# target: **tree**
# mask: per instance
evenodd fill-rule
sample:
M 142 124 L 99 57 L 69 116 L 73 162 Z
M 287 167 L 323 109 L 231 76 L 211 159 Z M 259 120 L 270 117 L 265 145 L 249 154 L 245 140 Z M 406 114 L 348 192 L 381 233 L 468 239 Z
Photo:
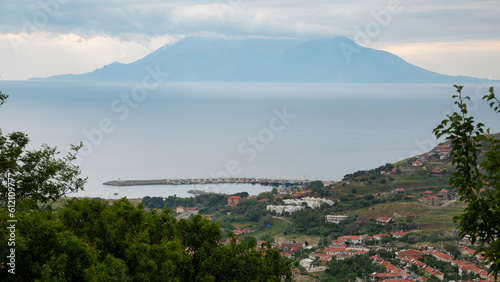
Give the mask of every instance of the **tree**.
M 61 159 L 56 157 L 60 154 L 55 147 L 50 147 L 44 143 L 39 150 L 28 151 L 26 148 L 29 142 L 29 138 L 25 133 L 19 132 L 13 132 L 4 136 L 0 128 L 0 201 L 4 203 L 5 211 L 7 208 L 7 202 L 10 192 L 10 198 L 16 198 L 18 209 L 24 207 L 33 208 L 38 208 L 39 203 L 51 205 L 54 201 L 68 194 L 82 189 L 86 179 L 79 177 L 80 172 L 79 167 L 73 164 L 76 158 L 76 154 L 83 144 L 76 146 L 71 145 L 71 152 Z M 0 106 L 4 104 L 8 96 L 0 91 Z
M 455 169 L 450 178 L 449 183 L 452 188 L 457 189 L 461 201 L 468 203 L 464 213 L 453 219 L 459 222 L 460 236 L 470 235 L 472 243 L 480 243 L 476 253 L 484 252 L 485 264 L 491 263 L 489 273 L 497 276 L 500 270 L 500 240 L 495 239 L 500 235 L 500 227 L 498 219 L 500 218 L 500 186 L 500 140 L 489 133 L 489 129 L 484 132 L 484 124 L 476 122 L 473 117 L 468 114 L 467 103 L 471 97 L 461 95 L 463 87 L 455 85 L 458 94 L 452 96 L 457 100 L 453 103 L 458 106 L 458 111 L 447 116 L 433 131 L 437 138 L 446 136 L 446 140 L 450 142 L 451 148 L 450 156 Z M 482 98 L 489 102 L 489 106 L 497 113 L 500 113 L 500 102 L 495 96 L 493 87 L 491 87 L 488 94 Z M 482 157 L 481 153 L 482 150 L 486 151 Z

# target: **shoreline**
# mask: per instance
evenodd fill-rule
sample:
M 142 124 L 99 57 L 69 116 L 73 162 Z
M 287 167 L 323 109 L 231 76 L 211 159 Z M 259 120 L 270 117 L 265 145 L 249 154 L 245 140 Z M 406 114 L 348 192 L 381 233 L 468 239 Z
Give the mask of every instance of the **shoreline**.
M 152 185 L 185 185 L 208 184 L 224 184 L 228 183 L 233 184 L 255 184 L 277 186 L 283 185 L 287 186 L 298 185 L 307 185 L 312 181 L 308 180 L 299 180 L 279 179 L 257 178 L 209 178 L 205 179 L 164 179 L 142 180 L 119 180 L 121 179 L 106 182 L 102 185 L 113 186 L 129 186 Z

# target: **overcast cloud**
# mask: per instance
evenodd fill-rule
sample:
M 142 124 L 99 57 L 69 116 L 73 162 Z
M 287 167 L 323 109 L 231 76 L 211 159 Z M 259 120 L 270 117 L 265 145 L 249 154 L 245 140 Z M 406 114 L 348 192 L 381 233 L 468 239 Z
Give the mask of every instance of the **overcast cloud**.
M 74 1 L 66 0 L 10 1 L 0 0 L 0 73 L 3 79 L 21 79 L 65 73 L 78 73 L 90 71 L 116 61 L 126 63 L 131 62 L 166 44 L 171 44 L 186 36 L 251 36 L 307 38 L 346 36 L 365 46 L 390 51 L 419 66 L 446 74 L 479 76 L 500 79 L 500 71 L 497 63 L 500 58 L 500 4 L 499 0 L 483 1 L 425 1 L 392 0 L 388 1 L 327 1 L 323 0 L 295 1 L 260 1 L 229 0 L 219 1 L 178 1 L 100 0 Z M 456 60 L 467 58 L 466 64 L 457 64 Z

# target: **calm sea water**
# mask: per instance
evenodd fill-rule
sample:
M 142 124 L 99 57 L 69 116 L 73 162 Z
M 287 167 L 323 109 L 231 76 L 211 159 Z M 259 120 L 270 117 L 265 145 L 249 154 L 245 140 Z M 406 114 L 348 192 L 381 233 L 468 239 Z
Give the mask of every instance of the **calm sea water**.
M 15 130 L 28 133 L 31 139 L 31 148 L 37 148 L 43 143 L 58 147 L 64 153 L 69 145 L 83 141 L 85 145 L 79 157 L 82 174 L 90 179 L 84 191 L 78 196 L 112 197 L 115 192 L 121 197 L 164 196 L 172 195 L 185 196 L 192 186 L 182 187 L 154 186 L 115 188 L 101 185 L 106 181 L 120 179 L 140 179 L 236 177 L 324 180 L 340 180 L 344 175 L 358 170 L 369 169 L 428 151 L 437 144 L 431 131 L 453 108 L 452 96 L 454 89 L 451 85 L 317 84 L 213 83 L 172 83 L 146 89 L 139 84 L 123 84 L 80 82 L 0 82 L 0 90 L 10 95 L 9 101 L 0 108 L 0 127 L 4 134 Z M 495 131 L 500 131 L 499 118 L 475 98 L 486 94 L 486 87 L 471 85 L 465 88 L 466 94 L 472 96 L 471 113 Z M 215 192 L 231 193 L 243 190 L 255 194 L 266 188 L 258 186 L 234 186 L 210 188 Z

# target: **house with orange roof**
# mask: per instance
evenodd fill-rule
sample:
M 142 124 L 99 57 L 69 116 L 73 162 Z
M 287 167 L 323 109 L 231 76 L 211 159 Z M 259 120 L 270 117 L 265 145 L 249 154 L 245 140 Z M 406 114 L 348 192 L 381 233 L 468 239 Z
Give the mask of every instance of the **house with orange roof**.
M 384 238 L 382 237 L 389 237 L 392 235 L 388 234 L 376 234 L 374 235 L 373 236 L 374 240 L 380 241 Z
M 229 196 L 228 198 L 228 202 L 226 206 L 236 206 L 242 201 L 242 197 L 238 196 Z
M 441 203 L 441 199 L 439 197 L 435 196 L 429 196 L 425 198 L 425 204 L 431 206 L 439 206 Z
M 475 250 L 474 250 L 470 248 L 465 246 L 463 247 L 459 247 L 459 249 L 462 255 L 467 255 L 474 256 L 475 254 Z
M 309 258 L 318 260 L 322 258 L 331 258 L 332 256 L 332 255 L 320 252 L 315 252 L 317 253 L 311 253 L 309 256 Z
M 417 161 L 411 163 L 412 166 L 417 167 L 424 165 L 423 164 L 423 163 L 417 160 Z
M 395 233 L 391 233 L 391 236 L 394 238 L 398 239 L 403 237 L 409 233 L 406 232 L 393 232 Z
M 336 259 L 340 260 L 344 260 L 342 259 L 353 257 L 354 255 L 343 253 L 335 255 Z
M 444 273 L 436 269 L 429 266 L 426 267 L 422 269 L 425 270 L 429 276 L 433 275 L 442 280 L 444 279 Z
M 397 252 L 396 251 L 397 258 L 401 259 L 403 258 L 420 259 L 423 255 L 424 253 L 420 251 L 414 249 L 410 249 L 408 250 L 404 250 Z
M 407 198 L 411 200 L 415 200 L 418 198 L 414 195 L 405 195 L 405 198 Z
M 320 252 L 322 252 L 329 255 L 334 255 L 342 253 L 345 251 L 345 248 L 332 248 L 328 247 L 324 249 L 319 251 Z
M 488 271 L 484 270 L 474 266 L 471 267 L 471 272 L 475 272 L 474 273 L 479 275 L 482 278 L 487 280 L 488 281 L 495 281 L 495 277 L 492 275 L 488 275 Z
M 427 190 L 423 192 L 424 197 L 428 197 L 433 195 L 433 192 L 429 190 Z
M 367 253 L 369 251 L 354 249 L 345 249 L 343 252 L 343 254 L 356 255 L 363 255 Z
M 429 254 L 436 258 L 436 259 L 447 262 L 451 262 L 453 259 L 454 258 L 448 255 L 443 253 L 436 250 L 432 250 L 434 251 L 430 251 Z
M 365 237 L 368 235 L 344 235 L 346 236 L 341 236 L 337 239 L 340 240 L 342 240 L 346 242 L 349 242 L 353 244 L 361 244 L 365 241 Z
M 439 193 L 438 195 L 442 195 L 440 196 L 445 200 L 449 199 L 449 191 L 446 189 L 442 189 Z
M 409 264 L 414 264 L 418 266 L 419 268 L 423 268 L 427 265 L 426 264 L 422 262 L 417 259 L 409 257 L 402 257 L 401 260 Z
M 376 223 L 382 225 L 387 225 L 389 224 L 394 220 L 390 217 L 379 217 L 378 219 L 377 217 Z
M 331 244 L 332 247 L 346 247 L 345 241 L 343 240 L 333 240 Z
M 406 190 L 405 190 L 401 188 L 397 188 L 393 191 L 398 194 L 402 194 L 406 193 Z

